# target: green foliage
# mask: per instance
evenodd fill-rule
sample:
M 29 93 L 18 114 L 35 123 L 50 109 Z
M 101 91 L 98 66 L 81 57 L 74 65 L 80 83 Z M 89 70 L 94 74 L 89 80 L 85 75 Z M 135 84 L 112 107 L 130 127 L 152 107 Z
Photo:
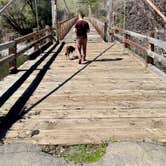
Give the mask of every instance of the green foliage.
M 34 27 L 36 25 L 36 21 L 34 16 L 32 12 L 30 7 L 28 6 L 27 5 L 24 9 L 23 16 L 24 16 L 24 20 L 28 25 L 29 23 L 30 27 Z
M 0 80 L 1 80 L 6 76 L 9 74 L 9 68 L 8 64 L 2 64 L 4 65 L 0 66 Z M 18 57 L 17 56 L 17 60 L 16 63 L 17 61 L 16 66 L 19 67 L 20 66 L 28 59 L 27 56 L 21 55 Z
M 8 3 L 10 1 L 8 0 L 0 0 L 0 5 L 4 5 Z
M 61 157 L 65 159 L 67 161 L 71 161 L 75 163 L 91 163 L 96 162 L 102 158 L 106 152 L 106 150 L 107 144 L 105 143 L 97 145 L 90 144 L 84 145 L 73 145 L 69 146 L 65 145 L 66 146 L 58 145 L 43 145 L 42 147 L 42 151 L 46 153 L 50 154 L 57 157 Z
M 51 6 L 51 1 L 46 1 L 44 0 L 42 4 L 41 2 L 41 8 L 39 8 L 40 11 L 39 11 L 39 15 L 42 23 L 43 29 L 46 25 L 50 25 L 51 27 L 52 21 L 51 23 L 52 19 Z M 40 12 L 41 11 L 41 13 Z
M 19 55 L 21 56 L 17 57 L 16 66 L 18 67 L 22 65 L 26 60 L 27 62 L 28 57 L 27 59 L 27 56 L 23 55 Z
M 98 7 L 99 3 L 99 0 L 86 0 L 89 1 L 90 5 L 92 9 L 93 10 L 94 10 Z
M 64 159 L 68 161 L 72 161 L 76 163 L 92 163 L 97 161 L 101 159 L 106 152 L 106 144 L 101 144 L 99 145 L 75 145 L 71 147 L 66 151 L 64 151 L 61 155 Z
M 123 15 L 120 15 L 117 19 L 117 23 L 118 27 L 119 27 L 123 28 L 125 19 Z
M 36 16 L 35 5 L 34 0 L 18 0 L 16 1 L 15 1 L 2 13 L 3 27 L 10 29 L 12 29 L 19 33 L 19 34 L 24 35 L 29 33 L 33 31 L 31 30 L 37 26 L 36 21 Z M 39 3 L 37 4 L 38 10 L 39 24 L 41 29 L 42 28 L 46 26 L 44 25 L 51 25 L 51 1 L 39 0 L 41 1 L 36 1 Z M 4 6 L 8 1 L 6 0 L 0 0 L 0 6 Z
M 35 23 L 35 19 L 31 10 L 29 6 L 27 5 L 26 4 L 26 0 L 21 0 L 23 1 L 16 1 L 11 4 L 2 14 L 2 22 L 4 28 L 5 26 L 5 29 L 12 29 L 19 33 L 19 34 L 24 35 L 32 31 L 32 27 L 34 27 Z M 0 4 L 4 3 L 4 0 L 3 1 L 3 3 L 2 0 Z
M 77 4 L 78 2 L 80 5 L 80 10 L 84 12 L 84 13 L 88 13 L 88 5 L 90 5 L 92 12 L 95 12 L 99 5 L 100 0 L 83 0 L 85 1 L 82 0 L 78 0 Z
M 7 74 L 8 76 L 9 71 L 8 66 L 7 64 L 4 64 L 0 66 L 0 80 L 2 80 Z
M 49 0 L 50 1 L 43 0 L 39 0 L 41 1 L 37 1 L 38 14 L 39 20 L 40 28 L 44 28 L 45 26 L 46 25 L 50 25 L 51 27 L 51 22 L 52 18 L 51 13 L 51 1 Z M 32 10 L 34 14 L 34 16 L 36 15 L 35 6 L 34 0 L 29 0 L 32 2 L 28 5 L 30 5 Z

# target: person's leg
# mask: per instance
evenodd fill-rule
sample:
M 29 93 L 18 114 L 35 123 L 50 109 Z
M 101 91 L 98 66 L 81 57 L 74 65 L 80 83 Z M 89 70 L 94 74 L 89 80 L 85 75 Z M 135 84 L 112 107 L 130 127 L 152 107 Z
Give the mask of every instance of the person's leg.
M 87 39 L 83 39 L 83 61 L 86 61 L 86 55 L 87 43 Z
M 79 60 L 79 65 L 81 62 L 82 57 L 81 54 L 81 39 L 77 39 L 76 42 L 78 52 Z

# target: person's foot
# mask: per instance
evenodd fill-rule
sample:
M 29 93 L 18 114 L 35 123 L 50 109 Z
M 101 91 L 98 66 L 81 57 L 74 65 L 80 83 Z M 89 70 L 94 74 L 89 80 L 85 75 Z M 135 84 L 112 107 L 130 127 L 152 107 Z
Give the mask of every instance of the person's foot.
M 83 58 L 83 61 L 87 61 L 85 55 Z
M 79 59 L 78 64 L 81 64 L 81 59 Z

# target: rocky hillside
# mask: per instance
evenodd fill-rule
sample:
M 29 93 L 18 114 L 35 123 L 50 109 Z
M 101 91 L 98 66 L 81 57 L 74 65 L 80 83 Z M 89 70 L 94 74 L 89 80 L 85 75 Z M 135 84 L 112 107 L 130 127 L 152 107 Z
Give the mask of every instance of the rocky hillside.
M 163 21 L 161 17 L 156 14 L 154 10 L 148 5 L 148 3 L 143 0 L 138 1 L 132 0 L 127 0 L 126 3 L 126 7 L 124 11 L 124 5 L 123 0 L 119 0 L 114 3 L 114 8 L 116 15 L 117 18 L 120 18 L 115 21 L 121 21 L 121 25 L 123 21 L 124 12 L 125 10 L 125 23 L 126 29 L 144 34 L 146 34 L 150 31 L 154 31 L 159 34 L 165 34 L 161 36 L 163 38 L 161 39 L 166 39 L 166 26 Z M 166 14 L 166 0 L 153 0 L 154 4 L 159 7 L 163 14 Z
M 125 25 L 125 29 L 132 31 L 137 32 L 141 34 L 148 35 L 149 32 L 154 32 L 155 34 L 155 38 L 166 41 L 166 25 L 163 20 L 149 5 L 145 0 L 138 0 L 140 1 L 132 0 L 126 0 L 126 6 L 124 9 L 124 0 L 117 0 L 113 8 L 115 12 L 115 21 L 116 25 L 119 24 L 122 28 L 125 22 Z M 152 0 L 155 5 L 159 8 L 162 13 L 166 15 L 166 0 Z M 166 56 L 166 50 L 156 47 L 155 48 L 155 52 L 159 53 L 161 55 Z M 156 66 L 157 66 L 161 69 L 166 72 L 166 68 L 161 65 L 160 63 L 156 62 L 155 61 Z M 148 43 L 142 43 L 142 41 L 136 41 L 143 45 L 145 45 Z M 124 14 L 125 16 L 125 21 L 124 23 Z

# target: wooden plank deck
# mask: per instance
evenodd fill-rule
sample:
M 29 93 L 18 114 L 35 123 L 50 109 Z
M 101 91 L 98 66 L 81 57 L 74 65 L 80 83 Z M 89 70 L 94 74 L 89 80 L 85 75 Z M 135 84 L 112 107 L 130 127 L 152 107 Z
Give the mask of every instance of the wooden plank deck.
M 76 63 L 79 60 L 66 60 L 63 50 L 51 66 L 42 80 L 40 84 L 28 101 L 25 108 L 27 112 L 21 120 L 14 124 L 6 135 L 5 142 L 25 142 L 43 144 L 73 144 L 100 143 L 109 140 L 142 140 L 146 139 L 158 141 L 166 141 L 166 83 L 161 80 L 158 75 L 147 69 L 143 63 L 133 56 L 131 52 L 123 48 L 123 45 L 119 43 L 114 44 L 110 43 L 104 43 L 98 35 L 96 31 L 92 28 L 88 45 L 88 53 L 87 57 L 89 63 L 80 65 Z M 23 92 L 39 74 L 40 70 L 36 70 L 17 91 L 0 109 L 0 114 L 4 115 L 18 99 Z M 0 95 L 11 85 L 11 83 L 21 77 L 22 73 L 19 73 L 15 76 L 9 76 L 0 82 Z M 72 29 L 64 41 L 68 41 L 67 45 L 75 45 L 71 39 L 73 36 Z M 22 66 L 22 69 L 26 69 L 34 63 L 31 61 Z M 51 56 L 50 56 L 38 67 L 41 69 Z

